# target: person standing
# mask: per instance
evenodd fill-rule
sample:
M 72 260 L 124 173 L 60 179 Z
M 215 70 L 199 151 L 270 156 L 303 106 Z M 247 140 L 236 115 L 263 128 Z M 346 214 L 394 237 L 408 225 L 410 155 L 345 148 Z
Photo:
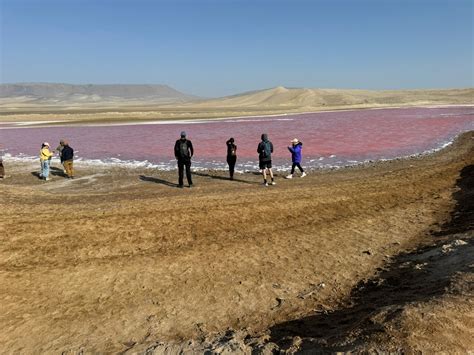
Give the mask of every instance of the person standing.
M 7 177 L 5 174 L 5 169 L 3 163 L 3 157 L 0 156 L 0 179 L 3 179 Z M 0 144 L 0 148 L 3 148 L 3 146 L 4 145 Z
M 73 179 L 74 177 L 73 165 L 74 151 L 72 147 L 70 147 L 67 141 L 63 141 L 63 147 L 61 151 L 61 160 L 62 162 L 68 178 Z
M 183 188 L 183 179 L 184 167 L 186 170 L 186 176 L 189 187 L 193 187 L 191 172 L 191 159 L 194 153 L 192 142 L 186 138 L 186 132 L 182 131 L 180 136 L 182 137 L 176 141 L 174 148 L 174 153 L 177 160 L 179 177 L 178 187 Z
M 275 185 L 274 178 L 272 170 L 272 161 L 271 155 L 273 152 L 273 146 L 272 142 L 268 138 L 268 134 L 261 134 L 261 141 L 257 148 L 257 152 L 259 155 L 259 167 L 262 171 L 264 182 L 264 186 L 268 186 L 267 177 L 267 170 L 269 174 L 271 179 L 271 185 Z
M 53 155 L 53 154 L 49 149 L 50 147 L 48 142 L 44 142 L 42 145 L 40 152 L 40 157 L 41 169 L 40 178 L 45 179 L 43 180 L 48 181 L 50 180 L 49 176 L 49 172 L 50 162 Z
M 65 140 L 61 139 L 57 148 L 56 149 L 57 152 L 60 159 L 61 164 L 63 165 L 63 170 L 65 174 L 66 172 L 66 170 L 63 163 L 62 152 L 62 151 L 64 147 L 64 141 Z
M 5 172 L 3 162 L 3 160 L 0 156 L 0 179 L 4 179 L 6 176 L 5 177 Z
M 227 147 L 227 156 L 226 160 L 229 166 L 230 181 L 231 180 L 233 180 L 237 156 L 236 153 L 237 149 L 237 145 L 234 142 L 234 138 L 230 138 L 226 143 Z
M 291 152 L 292 156 L 292 164 L 291 173 L 285 178 L 289 179 L 293 178 L 293 176 L 295 172 L 295 169 L 297 166 L 301 173 L 301 178 L 305 177 L 306 175 L 303 168 L 301 167 L 302 155 L 302 142 L 301 142 L 296 138 L 295 138 L 291 141 L 292 145 L 287 147 L 290 152 Z

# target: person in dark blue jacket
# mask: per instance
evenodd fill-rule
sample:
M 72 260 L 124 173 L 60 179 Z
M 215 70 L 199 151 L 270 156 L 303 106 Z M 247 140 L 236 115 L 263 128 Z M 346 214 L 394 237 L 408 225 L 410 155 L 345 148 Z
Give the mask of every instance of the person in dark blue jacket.
M 305 177 L 306 175 L 303 168 L 301 167 L 302 153 L 302 142 L 295 138 L 291 141 L 292 145 L 287 147 L 290 152 L 291 152 L 292 156 L 292 166 L 291 173 L 285 178 L 289 179 L 293 178 L 293 176 L 295 172 L 295 169 L 297 166 L 301 173 L 301 177 Z
M 74 177 L 73 163 L 74 155 L 74 151 L 72 147 L 70 147 L 68 142 L 67 141 L 63 141 L 63 147 L 61 151 L 61 161 L 66 171 L 67 177 L 71 179 L 75 178 Z

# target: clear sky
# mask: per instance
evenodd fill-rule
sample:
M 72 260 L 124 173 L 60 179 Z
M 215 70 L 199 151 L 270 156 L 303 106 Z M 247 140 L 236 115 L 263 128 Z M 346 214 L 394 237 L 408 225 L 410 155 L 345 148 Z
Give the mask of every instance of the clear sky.
M 282 85 L 288 87 L 388 89 L 473 87 L 473 0 L 198 0 L 1 0 L 1 66 L 0 79 L 2 83 L 22 82 L 107 83 L 130 83 L 167 84 L 181 91 L 202 96 L 221 96 Z

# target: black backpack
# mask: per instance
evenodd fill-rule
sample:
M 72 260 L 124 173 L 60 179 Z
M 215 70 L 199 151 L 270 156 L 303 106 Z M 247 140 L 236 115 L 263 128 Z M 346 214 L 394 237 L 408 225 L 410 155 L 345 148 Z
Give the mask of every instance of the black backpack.
M 263 157 L 267 158 L 271 156 L 271 143 L 268 141 L 264 141 L 263 144 L 263 149 L 262 153 Z
M 186 140 L 184 141 L 180 141 L 179 150 L 179 151 L 181 158 L 189 158 L 189 151 L 187 142 Z

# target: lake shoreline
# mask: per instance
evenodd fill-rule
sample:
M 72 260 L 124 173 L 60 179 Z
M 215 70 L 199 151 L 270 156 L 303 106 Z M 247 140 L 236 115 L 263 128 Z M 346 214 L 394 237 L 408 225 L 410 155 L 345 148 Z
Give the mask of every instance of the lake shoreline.
M 474 163 L 474 132 L 462 134 L 450 147 L 422 158 L 376 163 L 369 167 L 311 172 L 307 177 L 288 180 L 277 174 L 275 186 L 264 187 L 259 173 L 240 174 L 231 182 L 224 172 L 208 171 L 194 173 L 194 188 L 177 189 L 177 171 L 166 172 L 147 169 L 103 168 L 85 168 L 78 165 L 76 180 L 65 179 L 59 166 L 53 166 L 53 181 L 45 182 L 37 178 L 37 164 L 6 164 L 8 178 L 0 181 L 0 192 L 4 206 L 1 217 L 0 286 L 3 291 L 0 300 L 6 311 L 0 318 L 4 330 L 0 336 L 0 346 L 12 352 L 79 352 L 137 352 L 187 349 L 193 351 L 226 347 L 287 349 L 288 343 L 314 350 L 318 333 L 328 349 L 371 349 L 390 351 L 424 348 L 442 351 L 470 349 L 474 344 L 465 327 L 470 303 L 468 283 L 470 272 L 461 266 L 473 264 L 472 253 L 462 243 L 470 243 L 470 232 L 456 229 L 457 234 L 442 245 L 435 244 L 458 212 L 464 186 L 461 179 Z M 383 303 L 372 313 L 364 307 L 351 318 L 350 305 L 358 300 L 353 292 L 372 280 L 376 285 L 380 272 L 399 259 L 402 275 L 433 270 L 429 279 L 408 295 L 403 287 L 389 289 L 390 299 L 398 300 L 392 318 L 383 320 L 387 305 Z M 430 268 L 433 259 L 406 264 L 400 256 L 430 245 L 436 246 L 437 264 Z M 366 334 L 363 347 L 341 328 L 318 327 L 319 320 L 352 324 Z M 384 338 L 367 323 L 353 323 L 371 316 L 386 330 Z M 296 318 L 317 328 L 312 334 L 292 326 Z M 422 332 L 426 320 L 418 321 L 422 314 L 431 314 L 430 333 Z M 447 328 L 456 330 L 456 339 L 447 338 Z M 334 314 L 332 318 L 313 318 L 315 314 Z M 399 342 L 394 344 L 391 329 L 397 331 Z M 444 271 L 453 269 L 447 286 Z M 376 293 L 376 299 L 388 299 L 386 293 Z M 419 338 L 415 329 L 425 334 Z
M 0 129 L 42 127 L 87 126 L 96 127 L 107 126 L 169 124 L 181 124 L 198 122 L 227 120 L 232 119 L 266 118 L 279 117 L 324 113 L 379 110 L 391 109 L 428 108 L 445 108 L 468 107 L 474 107 L 474 104 L 430 104 L 424 105 L 409 104 L 405 105 L 376 105 L 360 107 L 345 106 L 329 109 L 323 108 L 307 111 L 302 110 L 296 111 L 288 110 L 290 111 L 280 110 L 278 112 L 266 111 L 254 111 L 244 115 L 235 114 L 231 114 L 214 118 L 212 114 L 208 117 L 189 114 L 185 117 L 169 118 L 170 117 L 156 118 L 138 118 L 132 119 L 128 117 L 102 118 L 96 113 L 90 113 L 93 116 L 82 119 L 69 118 L 72 114 L 66 112 L 66 116 L 61 118 L 61 113 L 47 112 L 21 114 L 12 112 L 0 115 Z M 118 116 L 123 114 L 119 111 L 112 110 L 104 113 Z M 144 112 L 139 110 L 135 112 L 127 112 L 126 115 L 136 115 Z M 12 121 L 6 120 L 6 117 L 18 115 L 17 119 Z M 41 118 L 45 116 L 49 119 L 41 121 Z M 11 125 L 13 126 L 1 127 L 3 125 Z M 89 115 L 89 113 L 81 113 L 84 115 Z

